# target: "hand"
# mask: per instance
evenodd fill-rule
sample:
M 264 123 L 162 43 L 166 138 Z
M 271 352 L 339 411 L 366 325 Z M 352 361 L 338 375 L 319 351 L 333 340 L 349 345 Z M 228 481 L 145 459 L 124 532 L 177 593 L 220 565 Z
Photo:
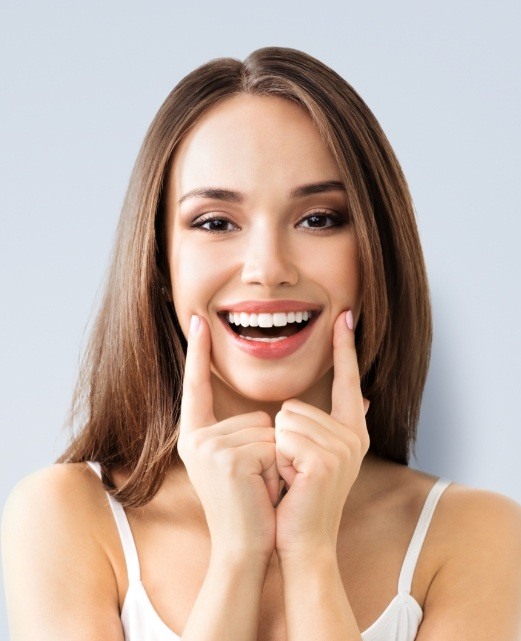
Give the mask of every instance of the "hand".
M 349 492 L 358 475 L 362 461 L 369 448 L 369 439 L 365 419 L 368 403 L 362 396 L 353 330 L 349 329 L 346 323 L 346 314 L 342 313 L 334 325 L 333 347 L 334 351 L 334 379 L 332 389 L 332 409 L 330 414 L 297 399 L 290 399 L 284 402 L 275 420 L 277 467 L 288 488 L 276 510 L 276 547 L 278 555 L 310 552 L 324 547 L 335 551 L 340 522 L 344 505 Z
M 275 457 L 275 434 L 269 415 L 260 411 L 231 417 L 218 423 L 214 415 L 210 365 L 211 337 L 206 320 L 197 316 L 199 327 L 190 331 L 186 360 L 181 408 L 178 451 L 205 511 L 212 542 L 212 550 L 218 548 L 225 551 L 259 553 L 270 559 L 275 545 L 275 510 L 280 484 Z

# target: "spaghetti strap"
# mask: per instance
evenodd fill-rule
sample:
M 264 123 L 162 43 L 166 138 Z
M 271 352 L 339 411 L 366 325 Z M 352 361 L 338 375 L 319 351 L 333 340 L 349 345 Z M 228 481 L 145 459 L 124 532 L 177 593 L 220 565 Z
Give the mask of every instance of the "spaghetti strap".
M 120 537 L 122 545 L 126 563 L 129 585 L 134 581 L 140 581 L 140 571 L 139 560 L 134 540 L 126 514 L 121 504 L 116 500 L 107 492 L 108 501 L 112 510 Z M 88 461 L 88 464 L 101 480 L 102 479 L 100 463 Z
M 414 572 L 421 550 L 437 504 L 444 490 L 450 485 L 451 481 L 439 478 L 431 489 L 427 497 L 403 562 L 398 584 L 398 592 L 402 594 L 410 594 Z

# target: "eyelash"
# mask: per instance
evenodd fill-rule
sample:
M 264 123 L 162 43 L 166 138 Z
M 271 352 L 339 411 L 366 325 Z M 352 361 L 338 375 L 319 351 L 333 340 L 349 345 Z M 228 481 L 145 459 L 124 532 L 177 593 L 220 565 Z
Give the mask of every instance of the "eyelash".
M 336 227 L 341 227 L 347 224 L 345 216 L 334 212 L 318 211 L 314 211 L 309 214 L 300 220 L 299 224 L 311 218 L 318 218 L 323 219 L 330 218 L 334 223 L 326 227 L 320 227 L 314 228 L 308 227 L 307 229 L 315 233 L 332 229 Z M 202 226 L 210 222 L 221 221 L 225 223 L 233 224 L 230 220 L 222 216 L 215 216 L 210 214 L 205 217 L 200 218 L 191 224 L 192 228 L 200 229 L 206 233 L 217 234 L 222 234 L 229 233 L 234 230 L 223 230 L 207 229 Z

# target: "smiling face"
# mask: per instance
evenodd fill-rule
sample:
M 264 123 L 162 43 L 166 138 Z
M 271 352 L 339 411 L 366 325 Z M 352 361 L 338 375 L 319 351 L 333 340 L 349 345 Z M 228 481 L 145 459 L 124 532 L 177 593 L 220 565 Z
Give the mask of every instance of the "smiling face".
M 167 186 L 167 250 L 174 305 L 183 331 L 186 337 L 192 313 L 206 318 L 212 336 L 212 370 L 218 393 L 259 403 L 279 401 L 296 396 L 327 406 L 331 390 L 333 354 L 332 347 L 333 324 L 342 310 L 352 309 L 356 320 L 359 314 L 359 271 L 354 233 L 350 222 L 347 199 L 336 163 L 309 115 L 295 104 L 281 98 L 240 94 L 213 107 L 185 136 L 176 151 Z

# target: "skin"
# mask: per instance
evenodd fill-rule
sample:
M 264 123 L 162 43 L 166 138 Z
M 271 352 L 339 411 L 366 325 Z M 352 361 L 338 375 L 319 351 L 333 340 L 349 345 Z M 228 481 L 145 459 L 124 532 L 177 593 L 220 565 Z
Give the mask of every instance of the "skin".
M 310 118 L 302 111 L 287 101 L 240 96 L 215 107 L 185 138 L 177 151 L 168 186 L 167 203 L 167 242 L 174 304 L 183 331 L 187 337 L 191 314 L 198 314 L 208 322 L 212 338 L 212 382 L 216 414 L 219 418 L 259 409 L 268 412 L 273 419 L 282 401 L 297 396 L 326 411 L 331 409 L 333 325 L 342 310 L 351 309 L 357 319 L 360 311 L 359 272 L 354 236 L 350 228 L 347 195 L 340 189 L 301 198 L 291 198 L 290 193 L 295 187 L 340 179 L 338 168 Z M 312 302 L 323 308 L 312 336 L 304 348 L 284 359 L 265 361 L 248 356 L 231 347 L 215 311 L 219 305 L 244 300 L 266 300 L 287 298 Z M 186 194 L 205 187 L 214 187 L 238 192 L 244 196 L 244 203 L 228 202 L 214 198 L 190 197 L 177 204 Z M 328 229 L 312 228 L 304 218 L 315 212 L 340 214 L 345 224 L 336 227 L 325 217 L 322 222 Z M 223 228 L 230 231 L 209 233 L 191 226 L 209 216 L 229 221 Z
M 280 99 L 240 95 L 209 111 L 186 137 L 177 152 L 168 183 L 168 243 L 173 299 L 188 346 L 178 445 L 182 461 L 169 471 L 156 497 L 143 508 L 126 510 L 139 553 L 142 581 L 153 605 L 165 623 L 188 641 L 235 639 L 268 641 L 357 640 L 394 597 L 402 560 L 434 477 L 367 454 L 368 442 L 353 333 L 346 323 L 346 309 L 358 320 L 361 297 L 356 251 L 349 224 L 314 233 L 300 222 L 314 210 L 347 213 L 346 195 L 339 191 L 298 199 L 288 196 L 296 186 L 338 178 L 337 168 L 309 118 L 295 106 Z M 2 530 L 3 561 L 12 641 L 123 640 L 119 615 L 129 583 L 116 527 L 99 479 L 83 464 L 54 466 L 24 479 L 13 491 L 4 511 Z M 414 574 L 412 594 L 424 611 L 417 641 L 518 641 L 521 633 L 521 508 L 505 497 L 452 484 L 439 502 Z M 306 345 L 286 359 L 265 362 L 229 349 L 215 309 L 238 299 L 299 299 L 318 303 L 323 310 Z M 241 203 L 205 198 L 179 200 L 191 190 L 211 186 L 239 191 L 244 197 Z M 209 234 L 186 223 L 204 214 L 231 220 L 230 234 Z M 290 489 L 279 503 L 279 475 Z M 122 471 L 113 474 L 117 486 L 126 480 Z M 198 329 L 189 331 L 192 315 L 199 317 Z

